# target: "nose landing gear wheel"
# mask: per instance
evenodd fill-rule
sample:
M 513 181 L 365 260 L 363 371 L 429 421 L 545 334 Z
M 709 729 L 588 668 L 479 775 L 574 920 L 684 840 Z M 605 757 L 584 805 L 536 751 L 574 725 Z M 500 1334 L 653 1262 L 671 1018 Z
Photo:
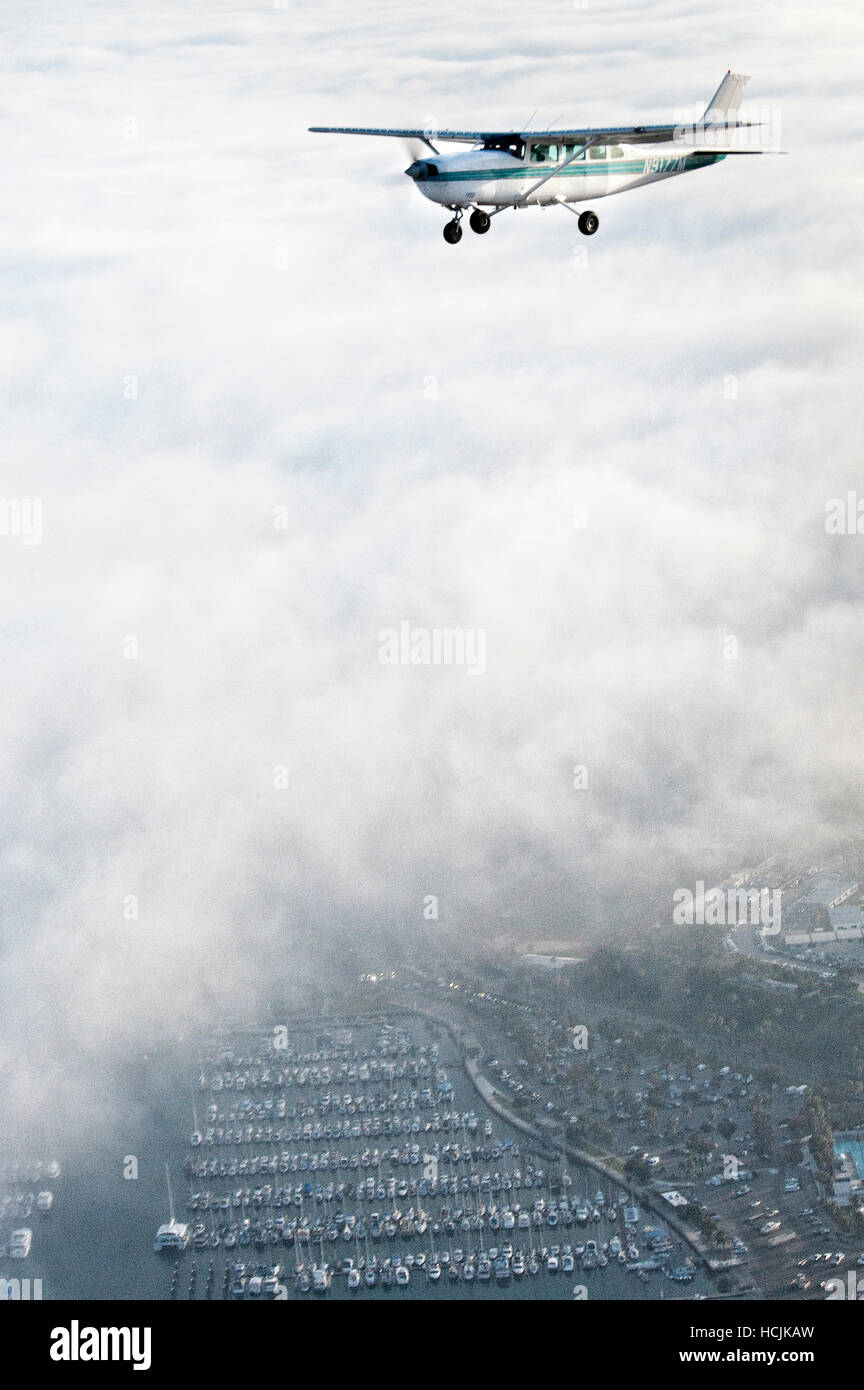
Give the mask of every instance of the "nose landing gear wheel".
M 469 219 L 469 224 L 472 230 L 478 234 L 485 234 L 489 230 L 491 223 L 489 215 L 485 212 L 479 209 L 475 209 L 472 213 Z
M 448 244 L 455 245 L 461 240 L 462 234 L 462 229 L 458 221 L 455 219 L 445 225 L 443 232 L 444 239 Z
M 587 236 L 593 235 L 597 230 L 599 226 L 599 218 L 593 211 L 585 211 L 580 214 L 578 218 L 578 226 L 580 231 Z

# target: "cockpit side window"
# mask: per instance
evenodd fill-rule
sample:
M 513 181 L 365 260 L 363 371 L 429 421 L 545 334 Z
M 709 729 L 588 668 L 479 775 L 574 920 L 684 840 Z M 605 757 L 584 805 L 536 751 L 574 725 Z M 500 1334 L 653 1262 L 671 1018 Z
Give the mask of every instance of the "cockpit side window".
M 608 150 L 608 157 L 611 159 L 618 159 L 624 157 L 624 148 L 620 145 L 611 145 Z
M 539 145 L 533 145 L 531 149 L 531 163 L 550 163 L 555 164 L 559 162 L 559 145 L 555 143 Z M 567 147 L 560 147 L 562 150 Z M 561 156 L 563 159 L 563 152 Z
M 589 158 L 595 160 L 606 159 L 606 146 L 600 145 L 596 145 L 589 148 Z

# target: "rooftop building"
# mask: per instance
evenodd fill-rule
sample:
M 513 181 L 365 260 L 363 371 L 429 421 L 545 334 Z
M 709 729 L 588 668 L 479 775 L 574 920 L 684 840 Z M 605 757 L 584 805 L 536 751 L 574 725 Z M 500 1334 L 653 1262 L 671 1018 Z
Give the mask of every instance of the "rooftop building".
M 519 964 L 524 968 L 532 971 L 555 972 L 565 968 L 574 966 L 580 963 L 581 958 L 568 956 L 554 956 L 535 954 L 520 955 Z
M 857 882 L 828 876 L 824 876 L 814 880 L 810 885 L 803 902 L 815 906 L 831 909 L 838 906 L 851 896 L 859 886 Z
M 864 1131 L 858 1130 L 835 1134 L 833 1174 L 834 1199 L 842 1206 L 848 1206 L 853 1197 L 864 1192 L 864 1183 L 861 1178 L 864 1173 Z
M 844 929 L 861 929 L 864 924 L 864 915 L 860 906 L 851 906 L 847 904 L 831 908 L 829 912 L 831 930 Z

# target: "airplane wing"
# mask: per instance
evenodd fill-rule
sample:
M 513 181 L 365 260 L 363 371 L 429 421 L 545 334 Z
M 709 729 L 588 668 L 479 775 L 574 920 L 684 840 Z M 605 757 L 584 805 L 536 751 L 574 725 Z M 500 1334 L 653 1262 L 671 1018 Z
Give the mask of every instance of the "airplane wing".
M 686 124 L 541 130 L 522 132 L 437 130 L 421 129 L 337 127 L 311 127 L 309 132 L 415 139 L 423 141 L 447 141 L 473 144 L 492 139 L 516 139 L 535 142 L 600 143 L 654 144 L 690 138 L 708 132 L 714 134 L 740 128 L 759 125 L 763 122 L 736 121 L 730 122 L 707 122 L 702 120 L 691 124 Z
M 433 140 L 466 143 L 482 143 L 488 140 L 518 139 L 523 141 L 604 144 L 608 143 L 653 144 L 675 141 L 680 144 L 689 143 L 697 136 L 710 132 L 712 136 L 739 128 L 764 125 L 765 121 L 741 121 L 734 119 L 739 107 L 744 88 L 750 79 L 747 75 L 734 73 L 729 70 L 700 118 L 693 123 L 523 131 L 519 132 L 494 130 L 478 131 L 340 127 L 311 127 L 309 132 L 376 136 L 420 140 L 429 145 Z
M 431 139 L 475 143 L 494 137 L 494 132 L 446 131 L 438 131 L 415 129 L 334 127 L 309 127 L 310 133 L 330 133 L 346 135 L 361 135 L 400 138 L 411 138 L 426 141 Z

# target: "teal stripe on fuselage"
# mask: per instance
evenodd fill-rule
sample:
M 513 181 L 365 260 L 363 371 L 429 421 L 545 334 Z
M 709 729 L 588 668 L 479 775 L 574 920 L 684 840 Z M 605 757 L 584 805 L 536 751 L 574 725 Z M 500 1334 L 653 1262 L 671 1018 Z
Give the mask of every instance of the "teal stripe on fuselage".
M 543 165 L 502 166 L 488 169 L 442 171 L 423 180 L 427 182 L 482 181 L 486 182 L 509 178 L 538 178 L 549 177 L 550 181 L 555 178 L 615 174 L 639 175 L 651 173 L 678 173 L 701 167 L 706 167 L 724 158 L 722 154 L 685 156 L 683 168 L 648 170 L 650 159 L 582 162 L 576 162 L 560 169 L 546 170 Z M 659 156 L 660 160 L 677 156 Z

